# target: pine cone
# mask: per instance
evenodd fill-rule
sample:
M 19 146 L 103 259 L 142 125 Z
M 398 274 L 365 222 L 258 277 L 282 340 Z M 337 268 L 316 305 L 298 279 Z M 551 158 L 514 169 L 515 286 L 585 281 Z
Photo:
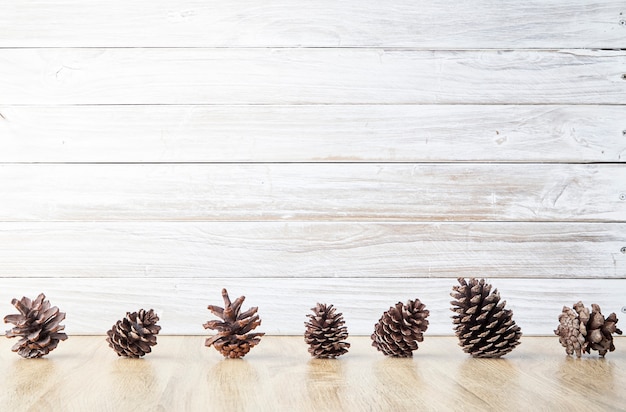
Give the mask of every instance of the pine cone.
M 331 305 L 322 304 L 318 303 L 315 308 L 311 309 L 315 314 L 308 314 L 309 321 L 305 322 L 306 330 L 304 336 L 305 342 L 310 345 L 308 350 L 311 355 L 316 358 L 334 358 L 347 353 L 351 343 L 341 341 L 348 337 L 347 327 L 343 325 L 345 324 L 342 313 L 335 313 L 335 308 Z
M 246 355 L 252 347 L 256 346 L 260 342 L 260 338 L 265 333 L 248 333 L 262 323 L 257 313 L 258 307 L 251 308 L 245 312 L 240 313 L 241 306 L 246 297 L 242 296 L 231 302 L 226 289 L 222 289 L 222 294 L 224 301 L 224 308 L 211 305 L 207 307 L 213 314 L 224 321 L 216 320 L 208 321 L 203 325 L 205 329 L 213 329 L 219 331 L 216 335 L 206 340 L 205 346 L 209 347 L 212 345 L 223 355 L 228 358 L 240 358 Z
M 151 352 L 151 347 L 157 344 L 156 339 L 161 327 L 156 324 L 159 320 L 158 315 L 151 309 L 146 312 L 143 308 L 136 312 L 127 312 L 126 317 L 117 321 L 107 333 L 107 341 L 110 347 L 120 356 L 134 358 L 139 358 Z
M 412 357 L 412 352 L 418 349 L 418 342 L 423 342 L 423 333 L 427 330 L 429 322 L 426 318 L 429 316 L 429 311 L 425 309 L 425 305 L 421 303 L 419 299 L 410 300 L 405 304 L 399 302 L 384 313 L 375 326 L 374 333 L 370 336 L 373 341 L 372 346 L 386 355 L 396 357 Z
M 8 315 L 4 317 L 4 323 L 12 323 L 16 326 L 6 332 L 7 338 L 20 337 L 22 338 L 10 349 L 25 358 L 38 358 L 48 354 L 51 351 L 55 349 L 60 341 L 67 339 L 67 335 L 60 331 L 64 330 L 65 326 L 60 324 L 65 318 L 65 313 L 59 311 L 56 306 L 51 307 L 50 302 L 45 300 L 45 296 L 42 292 L 34 301 L 23 296 L 21 300 L 16 299 L 12 299 L 12 304 L 17 308 L 20 313 Z
M 589 310 L 585 308 L 581 301 L 574 305 L 574 309 L 564 306 L 562 312 L 559 316 L 559 325 L 554 332 L 559 336 L 559 341 L 566 349 L 566 353 L 569 355 L 576 353 L 577 357 L 581 357 L 582 352 L 586 351 L 587 346 L 586 335 L 587 335 L 586 326 L 590 316 Z
M 597 350 L 603 358 L 608 351 L 615 351 L 612 333 L 622 334 L 622 331 L 616 327 L 618 320 L 615 313 L 611 313 L 605 320 L 600 308 L 597 304 L 592 304 L 592 311 L 585 307 L 581 300 L 573 306 L 573 309 L 564 306 L 562 312 L 559 316 L 559 324 L 557 328 L 554 332 L 559 337 L 559 341 L 569 355 L 575 354 L 580 358 L 583 352 L 589 353 L 593 350 Z
M 522 334 L 520 329 L 512 318 L 512 311 L 504 308 L 507 301 L 500 301 L 500 296 L 496 288 L 491 292 L 492 286 L 483 279 L 479 281 L 473 278 L 466 282 L 464 278 L 457 278 L 461 286 L 454 286 L 451 295 L 455 300 L 451 302 L 453 306 L 451 310 L 458 313 L 452 317 L 455 325 L 455 332 L 464 351 L 474 357 L 489 358 L 495 358 L 500 357 L 510 352 L 519 344 L 519 340 Z

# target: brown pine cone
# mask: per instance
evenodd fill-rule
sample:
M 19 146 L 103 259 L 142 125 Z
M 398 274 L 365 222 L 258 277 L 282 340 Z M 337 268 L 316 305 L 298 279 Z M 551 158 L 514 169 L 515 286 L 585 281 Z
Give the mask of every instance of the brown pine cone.
M 158 316 L 151 308 L 148 312 L 141 308 L 138 312 L 127 312 L 126 317 L 116 322 L 107 333 L 107 341 L 112 349 L 120 356 L 134 358 L 139 358 L 151 352 L 151 347 L 157 344 L 156 339 L 161 327 L 156 324 L 159 320 Z
M 453 318 L 456 334 L 464 351 L 475 357 L 493 358 L 500 357 L 511 351 L 519 344 L 519 340 L 522 334 L 520 329 L 512 318 L 512 311 L 505 309 L 506 301 L 500 301 L 500 296 L 496 288 L 491 292 L 492 285 L 485 283 L 484 279 L 478 280 L 471 278 L 467 283 L 463 277 L 458 279 L 460 286 L 454 286 L 451 295 L 455 300 L 450 303 L 454 306 L 450 309 L 457 313 Z
M 311 355 L 316 358 L 334 358 L 342 355 L 348 352 L 350 344 L 342 341 L 348 337 L 347 327 L 343 325 L 345 324 L 342 313 L 335 313 L 335 308 L 331 305 L 322 304 L 318 303 L 315 308 L 311 309 L 315 314 L 308 314 L 309 321 L 305 322 L 306 330 L 304 336 L 305 342 L 310 345 L 308 350 Z
M 226 289 L 222 289 L 222 294 L 224 301 L 224 308 L 211 305 L 207 307 L 213 314 L 224 321 L 215 320 L 209 321 L 203 325 L 205 329 L 213 329 L 219 331 L 216 335 L 206 340 L 205 346 L 209 347 L 213 345 L 224 356 L 228 358 L 240 358 L 246 355 L 250 349 L 260 343 L 260 338 L 265 333 L 251 333 L 249 332 L 260 325 L 261 321 L 256 313 L 259 309 L 256 307 L 251 308 L 245 312 L 240 313 L 241 306 L 246 297 L 242 296 L 231 302 Z
M 605 319 L 598 304 L 592 304 L 592 311 L 585 307 L 583 303 L 580 301 L 574 305 L 572 309 L 564 306 L 562 312 L 559 316 L 559 324 L 557 328 L 554 332 L 559 337 L 559 341 L 566 350 L 567 355 L 572 355 L 575 353 L 577 357 L 581 357 L 583 351 L 591 354 L 591 350 L 597 350 L 603 358 L 607 352 L 615 350 L 612 333 L 616 333 L 621 335 L 622 331 L 618 329 L 616 325 L 618 321 L 615 313 L 612 313 Z
M 371 336 L 373 346 L 379 351 L 388 356 L 399 357 L 412 357 L 412 352 L 418 349 L 418 342 L 423 342 L 423 334 L 427 329 L 429 323 L 427 319 L 429 315 L 429 311 L 425 309 L 425 305 L 418 299 L 414 300 L 410 300 L 405 304 L 399 302 L 384 313 L 375 326 L 374 332 Z
M 13 298 L 11 303 L 17 308 L 20 313 L 8 315 L 4 317 L 4 323 L 12 323 L 16 326 L 6 332 L 7 338 L 20 337 L 22 338 L 10 349 L 25 358 L 38 358 L 48 354 L 48 353 L 56 348 L 59 342 L 67 339 L 67 335 L 60 331 L 64 330 L 65 326 L 60 324 L 65 318 L 65 313 L 59 311 L 56 306 L 51 307 L 50 302 L 45 299 L 45 295 L 42 292 L 34 301 L 26 297 L 22 297 L 21 301 Z

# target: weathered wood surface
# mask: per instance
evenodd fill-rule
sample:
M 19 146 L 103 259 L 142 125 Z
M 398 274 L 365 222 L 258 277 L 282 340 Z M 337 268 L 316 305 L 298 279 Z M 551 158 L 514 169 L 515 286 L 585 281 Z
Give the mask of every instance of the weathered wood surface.
M 431 334 L 451 334 L 448 292 L 458 276 L 489 276 L 501 291 L 526 334 L 551 334 L 562 306 L 580 300 L 601 305 L 607 314 L 626 306 L 626 170 L 623 165 L 626 148 L 626 19 L 622 5 L 608 1 L 526 2 L 466 1 L 458 3 L 400 0 L 391 5 L 378 2 L 235 1 L 93 1 L 61 0 L 49 2 L 26 0 L 4 5 L 0 18 L 0 311 L 11 313 L 10 298 L 44 292 L 68 314 L 68 332 L 102 334 L 127 311 L 146 305 L 159 310 L 166 334 L 207 334 L 200 325 L 210 317 L 205 305 L 220 302 L 219 290 L 225 286 L 260 308 L 264 331 L 274 334 L 302 334 L 304 316 L 318 300 L 335 304 L 344 312 L 352 334 L 368 335 L 380 314 L 396 301 L 420 297 L 432 312 Z M 500 401 L 478 394 L 481 409 L 502 409 Z M 546 407 L 567 405 L 569 397 L 562 394 Z M 405 409 L 393 401 L 388 410 Z
M 10 164 L 0 165 L 0 191 L 2 198 L 0 221 L 77 220 L 204 220 L 237 221 L 273 220 L 466 221 L 626 221 L 626 201 L 619 197 L 626 189 L 626 169 L 620 165 L 518 164 L 288 164 Z
M 351 335 L 370 335 L 376 322 L 384 311 L 397 302 L 419 298 L 430 310 L 428 335 L 452 334 L 450 294 L 453 285 L 459 284 L 455 278 L 439 279 L 405 278 L 396 279 L 334 278 L 262 278 L 144 278 L 53 278 L 3 279 L 0 291 L 0 307 L 3 313 L 12 313 L 16 310 L 10 305 L 11 298 L 24 296 L 34 297 L 43 291 L 51 302 L 67 313 L 66 328 L 69 334 L 104 334 L 114 322 L 127 312 L 145 308 L 154 308 L 161 318 L 162 334 L 208 334 L 202 327 L 203 323 L 215 317 L 205 308 L 210 304 L 223 304 L 221 288 L 227 288 L 231 296 L 246 295 L 243 309 L 258 305 L 262 324 L 259 330 L 274 335 L 299 335 L 303 333 L 305 316 L 317 302 L 332 303 L 343 313 Z M 513 310 L 515 320 L 526 335 L 552 335 L 558 321 L 563 305 L 572 305 L 580 299 L 587 304 L 598 303 L 606 315 L 612 312 L 620 313 L 621 308 L 626 305 L 626 279 L 562 279 L 557 282 L 551 279 L 520 279 L 498 278 L 489 280 L 507 302 L 507 307 Z
M 351 281 L 356 285 L 360 278 L 417 278 L 471 276 L 530 278 L 553 278 L 554 288 L 559 287 L 561 278 L 626 278 L 626 254 L 620 251 L 626 244 L 626 224 L 515 223 L 393 223 L 255 222 L 189 223 L 181 222 L 127 222 L 23 223 L 0 224 L 0 277 L 84 278 L 86 282 L 98 277 L 133 277 L 256 278 L 251 289 L 264 283 L 266 278 L 355 278 Z M 150 294 L 154 283 L 148 279 L 143 293 Z M 106 288 L 102 292 L 117 293 L 116 288 Z M 38 281 L 25 279 L 23 283 L 36 285 Z
M 626 106 L 444 105 L 359 105 L 237 106 L 0 106 L 0 162 L 378 162 L 429 162 L 472 161 L 538 162 L 626 162 Z
M 626 51 L 600 50 L 525 51 L 426 51 L 367 49 L 291 49 L 223 49 L 219 48 L 165 49 L 146 48 L 138 49 L 70 49 L 0 49 L 0 104 L 305 104 L 328 103 L 363 104 L 371 103 L 388 104 L 474 103 L 483 104 L 622 104 L 626 103 Z
M 399 0 L 392 4 L 373 0 L 353 2 L 290 0 L 255 1 L 251 0 L 223 2 L 215 0 L 185 0 L 174 3 L 163 0 L 103 1 L 58 0 L 45 2 L 30 0 L 24 0 L 5 4 L 0 19 L 0 47 L 161 47 L 165 46 L 176 47 L 360 47 L 364 46 L 437 48 L 624 48 L 626 35 L 625 10 L 622 3 L 608 0 L 596 1 L 574 0 L 550 2 L 535 0 L 521 2 L 489 0 L 464 1 L 460 2 Z

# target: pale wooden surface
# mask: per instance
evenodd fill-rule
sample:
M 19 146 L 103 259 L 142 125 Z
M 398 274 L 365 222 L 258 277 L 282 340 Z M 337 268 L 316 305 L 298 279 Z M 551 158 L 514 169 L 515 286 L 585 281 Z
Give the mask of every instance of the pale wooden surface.
M 626 410 L 626 392 L 622 389 L 626 378 L 626 339 L 616 339 L 616 350 L 603 359 L 591 355 L 579 360 L 567 356 L 556 338 L 522 338 L 522 344 L 503 359 L 473 359 L 461 351 L 454 338 L 440 338 L 427 336 L 412 359 L 388 359 L 371 347 L 369 338 L 348 338 L 352 345 L 349 353 L 336 360 L 312 360 L 301 337 L 266 337 L 242 360 L 225 360 L 212 348 L 203 347 L 203 337 L 159 337 L 153 353 L 140 360 L 120 359 L 107 345 L 103 336 L 85 337 L 71 336 L 45 359 L 33 360 L 22 359 L 10 351 L 11 342 L 7 339 L 0 340 L 0 401 L 4 410 L 37 411 L 264 411 L 468 411 L 586 410 L 591 411 Z
M 626 106 L 458 105 L 401 105 L 193 106 L 0 106 L 0 162 L 338 162 L 441 162 L 464 161 L 548 162 L 626 162 Z
M 56 48 L 52 49 L 9 48 L 0 50 L 0 104 L 251 104 L 362 104 L 366 103 L 393 104 L 497 103 L 506 104 L 626 104 L 626 50 L 587 50 L 443 51 L 425 51 L 384 49 L 332 48 L 237 49 L 233 48 Z
M 138 220 L 287 221 L 291 220 L 358 221 L 623 221 L 626 216 L 626 201 L 619 197 L 626 194 L 626 168 L 621 165 L 600 165 L 454 164 L 161 164 L 121 165 L 117 164 L 41 165 L 9 164 L 0 166 L 0 193 L 3 193 L 0 221 L 67 221 Z
M 561 48 L 574 47 L 597 48 L 623 48 L 626 28 L 623 4 L 610 0 L 524 1 L 461 1 L 453 3 L 443 0 L 430 1 L 398 0 L 391 4 L 374 0 L 362 0 L 357 3 L 320 0 L 313 2 L 305 0 L 266 0 L 261 3 L 254 0 L 221 1 L 215 0 L 184 0 L 173 3 L 165 0 L 105 1 L 56 0 L 43 2 L 30 0 L 8 2 L 0 15 L 0 47 L 58 47 L 63 46 L 154 47 L 173 46 L 263 47 L 272 46 L 354 47 L 365 46 L 440 48 Z
M 626 268 L 626 254 L 620 250 L 626 246 L 624 223 L 550 223 L 480 222 L 468 223 L 266 222 L 4 222 L 0 226 L 0 276 L 8 278 L 145 278 L 256 278 L 260 284 L 265 278 L 431 278 L 467 276 L 513 277 L 532 283 L 534 278 L 606 278 L 623 279 Z M 18 294 L 24 292 L 4 288 L 6 292 Z M 556 280 L 551 289 L 560 290 Z M 150 287 L 141 293 L 152 293 Z
M 207 309 L 208 304 L 221 304 L 221 288 L 226 287 L 232 297 L 245 296 L 244 308 L 258 306 L 262 324 L 258 330 L 275 335 L 303 334 L 305 316 L 316 303 L 334 304 L 344 315 L 350 334 L 369 336 L 381 314 L 397 302 L 419 298 L 430 312 L 429 334 L 450 335 L 453 331 L 450 293 L 457 280 L 453 278 L 432 279 L 420 277 L 420 273 L 402 278 L 385 279 L 380 277 L 368 278 L 277 278 L 265 277 L 241 278 L 234 274 L 217 278 L 155 278 L 147 276 L 140 278 L 99 278 L 92 274 L 79 278 L 41 278 L 3 279 L 3 287 L 0 291 L 0 314 L 17 313 L 10 303 L 12 298 L 21 298 L 22 294 L 33 297 L 44 290 L 51 303 L 67 313 L 66 327 L 69 334 L 103 334 L 114 322 L 128 311 L 153 308 L 161 318 L 162 334 L 205 334 L 202 324 L 213 317 Z M 626 279 L 523 279 L 495 278 L 489 280 L 513 312 L 515 320 L 526 335 L 552 335 L 564 305 L 571 306 L 581 299 L 587 306 L 598 303 L 606 317 L 613 312 L 624 319 Z
M 146 106 L 96 105 L 92 106 L 0 106 L 0 162 L 325 162 L 446 162 L 469 161 L 543 162 L 626 162 L 626 106 L 577 105 L 573 106 L 517 105 L 221 105 Z

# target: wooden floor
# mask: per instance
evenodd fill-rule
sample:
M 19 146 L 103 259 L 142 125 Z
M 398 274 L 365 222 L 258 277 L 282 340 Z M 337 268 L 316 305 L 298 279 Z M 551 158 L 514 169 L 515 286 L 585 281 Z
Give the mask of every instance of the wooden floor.
M 9 411 L 300 411 L 517 410 L 626 410 L 626 339 L 617 339 L 617 350 L 603 359 L 595 356 L 577 359 L 567 357 L 560 347 L 556 338 L 525 337 L 520 346 L 503 360 L 471 359 L 458 348 L 454 338 L 428 337 L 412 359 L 386 358 L 374 350 L 366 337 L 351 338 L 352 347 L 348 354 L 337 360 L 312 360 L 301 337 L 267 337 L 243 360 L 223 360 L 215 350 L 203 347 L 203 337 L 193 336 L 179 337 L 161 336 L 153 353 L 141 360 L 120 359 L 110 350 L 102 337 L 75 337 L 63 343 L 46 359 L 26 360 L 10 352 L 11 340 L 0 340 L 0 410 Z

